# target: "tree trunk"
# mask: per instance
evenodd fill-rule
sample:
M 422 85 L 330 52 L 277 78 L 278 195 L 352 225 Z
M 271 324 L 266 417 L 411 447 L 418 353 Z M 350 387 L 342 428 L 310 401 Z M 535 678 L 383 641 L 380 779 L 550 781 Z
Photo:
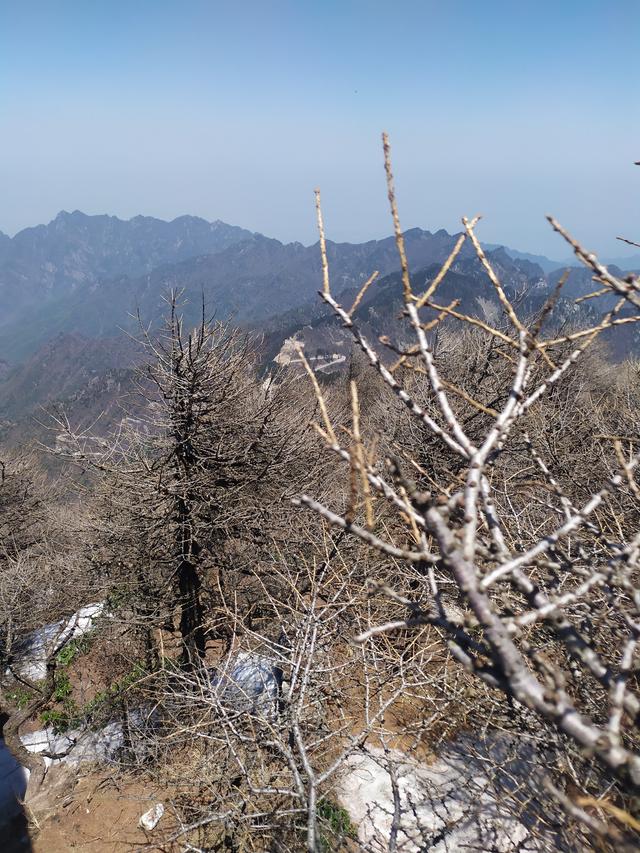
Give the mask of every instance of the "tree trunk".
M 183 559 L 178 570 L 178 580 L 181 606 L 180 625 L 180 631 L 183 649 L 181 660 L 184 669 L 195 669 L 205 656 L 206 648 L 206 640 L 203 622 L 204 616 L 200 596 L 201 585 L 196 566 L 190 561 Z

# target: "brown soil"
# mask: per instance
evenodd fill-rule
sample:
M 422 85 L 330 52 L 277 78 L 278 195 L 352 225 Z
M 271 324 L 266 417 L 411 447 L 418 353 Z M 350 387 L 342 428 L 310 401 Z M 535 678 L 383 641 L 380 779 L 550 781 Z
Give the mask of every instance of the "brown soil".
M 137 826 L 140 816 L 158 802 L 166 802 L 166 793 L 145 782 L 103 772 L 94 772 L 79 777 L 67 772 L 58 779 L 51 780 L 47 786 L 46 798 L 34 804 L 34 821 L 30 832 L 33 853 L 67 853 L 72 850 L 99 853 L 122 853 L 143 848 L 150 851 L 159 850 L 157 843 L 171 832 L 172 814 L 165 813 L 154 832 L 147 833 Z M 170 846 L 163 846 L 162 850 L 171 850 Z

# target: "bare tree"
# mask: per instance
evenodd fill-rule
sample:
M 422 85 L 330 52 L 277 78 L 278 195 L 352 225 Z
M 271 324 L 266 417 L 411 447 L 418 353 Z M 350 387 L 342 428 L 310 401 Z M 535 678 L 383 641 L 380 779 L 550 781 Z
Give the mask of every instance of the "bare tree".
M 317 204 L 323 276 L 321 296 L 353 338 L 355 351 L 347 382 L 325 383 L 298 352 L 315 394 L 308 396 L 296 373 L 259 381 L 253 341 L 230 327 L 204 321 L 193 331 L 184 330 L 177 296 L 170 297 L 168 322 L 160 335 L 142 331 L 149 360 L 139 374 L 139 401 L 109 438 L 75 434 L 63 416 L 58 421 L 58 452 L 92 473 L 86 501 L 93 516 L 88 546 L 93 572 L 122 628 L 114 640 L 144 668 L 122 691 L 122 702 L 154 724 L 132 734 L 122 755 L 123 771 L 147 775 L 166 786 L 170 814 L 152 844 L 191 850 L 413 850 L 449 844 L 454 822 L 428 824 L 421 810 L 428 800 L 446 812 L 451 796 L 425 768 L 437 752 L 458 767 L 456 803 L 479 824 L 475 842 L 488 850 L 504 850 L 504 820 L 525 821 L 532 850 L 588 848 L 590 833 L 616 850 L 637 848 L 639 826 L 634 797 L 640 785 L 637 672 L 640 504 L 637 364 L 611 367 L 600 349 L 602 333 L 640 321 L 638 281 L 614 276 L 552 221 L 597 280 L 597 290 L 578 301 L 608 306 L 593 324 L 559 326 L 554 317 L 566 278 L 533 316 L 525 317 L 519 301 L 502 283 L 476 236 L 477 219 L 463 221 L 463 230 L 442 269 L 418 291 L 409 275 L 385 137 L 387 183 L 402 272 L 402 319 L 392 324 L 396 338 L 371 342 L 358 323 L 358 311 L 376 281 L 373 274 L 348 309 L 339 304 L 331 288 L 319 195 Z M 35 590 L 42 565 L 57 566 L 30 528 L 36 509 L 23 514 L 22 545 L 7 554 L 0 587 L 8 665 L 15 640 L 59 611 L 23 608 L 15 593 L 16 582 Z M 471 243 L 500 316 L 491 320 L 461 310 L 459 301 L 440 300 L 438 290 L 465 243 Z M 389 804 L 366 806 L 375 831 L 358 839 L 343 804 L 361 760 L 373 762 L 388 782 Z M 406 773 L 422 783 L 415 796 L 406 794 Z M 5 504 L 19 513 L 20 489 Z M 306 516 L 291 506 L 294 501 L 314 511 Z
M 403 317 L 414 342 L 407 347 L 384 340 L 382 349 L 362 335 L 354 314 L 361 297 L 347 310 L 332 294 L 319 195 L 317 205 L 323 275 L 322 295 L 391 396 L 398 401 L 413 426 L 404 433 L 407 440 L 385 455 L 373 454 L 362 442 L 357 384 L 352 385 L 353 419 L 347 443 L 331 421 L 319 385 L 314 386 L 323 417 L 316 428 L 329 450 L 346 463 L 351 499 L 337 511 L 307 493 L 298 502 L 393 562 L 384 579 L 370 579 L 372 593 L 387 597 L 393 611 L 385 621 L 356 635 L 357 642 L 366 646 L 377 637 L 424 625 L 437 626 L 462 668 L 538 720 L 603 767 L 598 798 L 581 791 L 580 771 L 575 774 L 576 798 L 553 788 L 559 800 L 571 799 L 573 816 L 584 817 L 606 835 L 609 818 L 631 833 L 639 827 L 626 797 L 640 789 L 639 698 L 636 677 L 640 620 L 639 573 L 639 488 L 635 473 L 640 457 L 635 385 L 630 386 L 631 406 L 619 403 L 627 393 L 617 377 L 598 404 L 587 389 L 574 396 L 588 352 L 603 331 L 640 320 L 640 285 L 635 277 L 617 278 L 550 217 L 550 223 L 592 272 L 598 288 L 587 298 L 619 297 L 595 325 L 559 333 L 545 333 L 566 276 L 536 316 L 526 322 L 517 313 L 474 232 L 479 218 L 462 220 L 464 229 L 440 272 L 418 293 L 411 282 L 396 203 L 388 140 L 383 137 L 388 192 L 402 272 Z M 503 316 L 496 325 L 438 302 L 437 291 L 466 241 L 472 245 Z M 452 349 L 450 357 L 434 346 L 436 328 Z M 471 373 L 460 365 L 472 354 L 477 368 Z M 447 611 L 447 600 L 459 606 L 459 619 Z M 574 419 L 583 434 L 577 444 Z M 560 456 L 571 446 L 573 459 Z
M 173 649 L 158 644 L 163 632 L 178 633 L 182 667 L 198 669 L 212 643 L 230 646 L 234 635 L 227 621 L 226 599 L 237 595 L 263 551 L 269 536 L 277 529 L 290 538 L 280 526 L 293 492 L 291 474 L 300 472 L 305 482 L 312 482 L 317 452 L 307 425 L 313 406 L 300 391 L 300 405 L 285 419 L 280 416 L 293 403 L 288 383 L 258 380 L 254 340 L 231 327 L 205 321 L 204 310 L 199 326 L 188 333 L 183 327 L 177 294 L 169 296 L 169 317 L 159 336 L 143 330 L 143 342 L 148 357 L 138 376 L 138 400 L 110 439 L 75 433 L 63 417 L 57 421 L 59 453 L 97 472 L 96 538 L 103 551 L 99 561 L 128 610 L 127 618 L 147 639 L 149 665 L 161 655 L 173 656 Z M 259 611 L 259 601 L 244 600 L 245 607 Z
M 342 554 L 336 541 L 326 540 L 324 559 L 298 565 L 283 556 L 274 567 L 269 590 L 258 566 L 255 580 L 262 585 L 273 616 L 261 631 L 248 629 L 238 609 L 227 616 L 234 625 L 235 640 L 232 648 L 209 672 L 185 673 L 166 668 L 142 688 L 157 705 L 160 729 L 150 738 L 155 760 L 145 771 L 181 792 L 172 801 L 174 824 L 165 830 L 164 843 L 180 843 L 185 849 L 290 850 L 341 849 L 342 843 L 356 847 L 355 830 L 340 800 L 341 777 L 351 758 L 368 742 L 393 744 L 420 740 L 424 721 L 413 718 L 409 707 L 422 701 L 435 690 L 447 663 L 440 644 L 407 641 L 400 650 L 383 638 L 365 648 L 350 643 L 354 630 L 364 630 L 374 624 L 376 609 L 353 613 L 353 605 L 363 584 L 364 568 L 355 552 Z M 443 720 L 446 715 L 445 703 L 439 703 Z

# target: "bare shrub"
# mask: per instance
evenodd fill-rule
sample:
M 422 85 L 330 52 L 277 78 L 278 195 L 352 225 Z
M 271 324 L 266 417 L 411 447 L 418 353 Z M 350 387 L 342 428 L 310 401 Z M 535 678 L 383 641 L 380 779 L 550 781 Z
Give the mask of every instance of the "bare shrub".
M 305 493 L 299 502 L 388 559 L 386 572 L 369 580 L 373 595 L 388 597 L 388 611 L 381 623 L 357 634 L 356 641 L 366 647 L 378 638 L 426 625 L 437 627 L 462 670 L 488 686 L 496 722 L 506 726 L 513 711 L 517 725 L 544 740 L 562 742 L 554 773 L 546 775 L 546 793 L 597 835 L 620 847 L 637 843 L 636 799 L 640 783 L 637 678 L 640 600 L 638 596 L 639 518 L 637 390 L 636 371 L 630 365 L 617 374 L 594 354 L 601 332 L 640 319 L 640 286 L 635 278 L 618 279 L 551 220 L 593 274 L 598 290 L 591 299 L 614 293 L 619 299 L 593 326 L 556 333 L 549 321 L 564 279 L 535 318 L 520 318 L 475 235 L 477 220 L 463 220 L 464 229 L 448 261 L 422 292 L 415 292 L 408 270 L 395 199 L 388 144 L 385 137 L 385 163 L 390 200 L 402 270 L 403 318 L 414 343 L 407 347 L 384 340 L 381 348 L 362 335 L 352 311 L 338 304 L 331 290 L 319 196 L 317 200 L 323 270 L 322 296 L 354 340 L 388 394 L 403 410 L 407 425 L 391 439 L 380 439 L 375 454 L 362 440 L 357 383 L 352 383 L 352 425 L 347 437 L 324 415 L 316 427 L 328 449 L 346 464 L 350 498 L 347 506 L 334 508 Z M 471 241 L 503 315 L 495 325 L 437 302 L 437 290 L 464 242 Z M 315 386 L 321 410 L 323 391 Z
M 34 452 L 10 453 L 0 462 L 0 710 L 3 738 L 15 758 L 31 771 L 27 795 L 30 800 L 38 791 L 46 774 L 43 757 L 27 751 L 20 738 L 22 727 L 47 706 L 56 690 L 57 656 L 72 637 L 65 630 L 67 619 L 78 607 L 85 603 L 89 588 L 90 570 L 79 549 L 70 545 L 75 541 L 81 514 L 76 512 L 73 524 L 70 514 L 59 505 L 65 499 L 60 485 L 46 480 Z M 24 667 L 25 654 L 35 652 L 40 660 L 42 672 L 33 673 Z

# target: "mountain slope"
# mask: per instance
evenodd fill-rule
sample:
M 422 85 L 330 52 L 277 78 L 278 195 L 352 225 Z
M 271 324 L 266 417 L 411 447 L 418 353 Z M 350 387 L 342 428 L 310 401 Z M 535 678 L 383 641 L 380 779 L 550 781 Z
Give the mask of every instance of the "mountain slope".
M 165 296 L 170 289 L 184 290 L 186 320 L 197 322 L 203 293 L 208 310 L 221 319 L 233 318 L 236 323 L 258 325 L 269 316 L 303 306 L 314 300 L 322 278 L 318 245 L 306 247 L 299 243 L 287 244 L 256 234 L 218 251 L 159 266 L 142 276 L 125 275 L 97 280 L 86 274 L 73 287 L 67 282 L 51 288 L 48 297 L 22 307 L 0 329 L 0 357 L 15 363 L 26 357 L 51 336 L 64 332 L 73 332 L 93 336 L 114 335 L 121 329 L 136 330 L 135 312 L 139 309 L 144 322 L 157 322 L 166 310 Z M 377 268 L 383 276 L 399 267 L 395 239 L 390 237 L 362 244 L 328 243 L 328 252 L 332 278 L 337 292 L 347 287 L 356 287 Z M 413 268 L 443 262 L 455 244 L 456 236 L 443 231 L 435 233 L 413 229 L 405 234 L 408 259 Z M 120 256 L 108 261 L 111 269 L 124 262 Z M 473 251 L 465 245 L 461 256 L 470 260 Z
M 316 370 L 324 374 L 346 369 L 353 346 L 353 338 L 324 303 L 319 302 L 315 305 L 272 318 L 266 325 L 263 352 L 265 367 L 298 360 L 291 345 L 295 341 L 303 345 L 307 356 Z M 382 335 L 402 345 L 414 342 L 414 334 L 403 311 L 402 280 L 399 272 L 394 272 L 374 283 L 354 314 L 360 332 L 393 362 L 397 356 L 377 343 Z M 484 320 L 494 326 L 507 322 L 495 290 L 475 256 L 456 262 L 440 285 L 434 298 L 436 304 L 445 306 L 458 299 L 458 311 Z M 512 259 L 505 249 L 499 248 L 487 254 L 520 318 L 527 322 L 539 312 L 561 274 L 561 269 L 545 276 L 539 266 L 525 259 Z M 597 325 L 618 299 L 613 295 L 576 304 L 575 299 L 594 290 L 591 272 L 583 268 L 572 268 L 560 297 L 545 323 L 545 336 L 553 337 L 557 334 Z M 621 361 L 640 350 L 640 324 L 629 324 L 605 331 L 599 339 L 605 344 L 612 360 Z M 439 263 L 412 272 L 414 291 L 418 293 L 439 273 Z M 353 301 L 357 290 L 351 289 L 344 292 L 337 300 L 347 309 Z M 437 312 L 423 308 L 420 315 L 425 322 L 432 319 Z M 459 321 L 450 318 L 445 321 L 446 328 L 459 327 Z M 633 313 L 629 307 L 623 307 L 620 317 Z M 610 267 L 615 275 L 624 275 L 617 267 Z
M 170 289 L 182 290 L 182 311 L 187 324 L 199 322 L 203 294 L 208 312 L 263 334 L 262 359 L 266 368 L 275 360 L 286 364 L 292 338 L 304 343 L 308 355 L 324 373 L 346 366 L 353 342 L 317 295 L 322 275 L 318 245 L 284 244 L 256 233 L 213 254 L 207 254 L 164 265 L 136 278 L 126 275 L 81 284 L 22 312 L 22 319 L 0 330 L 0 359 L 25 362 L 13 367 L 1 366 L 5 377 L 0 379 L 0 417 L 7 440 L 15 441 L 38 427 L 33 424 L 42 406 L 58 400 L 82 423 L 106 410 L 105 424 L 120 416 L 114 409 L 116 395 L 132 381 L 130 367 L 137 357 L 135 344 L 121 330 L 139 333 L 136 310 L 144 323 L 156 328 L 167 310 L 166 295 Z M 381 335 L 407 339 L 406 323 L 402 318 L 402 289 L 394 237 L 362 244 L 327 244 L 333 293 L 348 308 L 364 280 L 377 268 L 381 273 L 356 312 L 364 334 L 374 342 Z M 437 300 L 441 305 L 460 298 L 460 310 L 496 323 L 502 311 L 485 271 L 471 247 L 465 246 L 438 290 Z M 532 260 L 511 257 L 509 250 L 501 247 L 487 253 L 491 263 L 523 318 L 538 310 L 562 271 L 547 274 Z M 404 235 L 415 292 L 420 292 L 439 270 L 459 236 L 413 229 Z M 610 306 L 606 300 L 582 303 L 578 317 L 573 299 L 594 289 L 589 270 L 573 268 L 552 318 L 555 325 L 585 321 Z M 615 337 L 615 359 L 640 346 L 635 326 L 624 326 Z
M 50 224 L 24 229 L 11 239 L 3 235 L 0 239 L 0 309 L 4 324 L 25 310 L 72 293 L 106 278 L 122 275 L 139 276 L 162 264 L 175 262 L 206 253 L 215 253 L 251 236 L 251 232 L 218 221 L 211 223 L 197 217 L 183 216 L 169 222 L 149 217 L 138 216 L 126 221 L 110 216 L 89 216 L 77 211 L 70 213 L 62 211 Z
M 561 262 L 552 260 L 545 256 L 521 251 L 506 247 L 501 244 L 484 244 L 485 250 L 504 249 L 511 258 L 515 260 L 525 260 L 536 264 L 547 274 L 566 266 Z M 571 260 L 570 266 L 576 262 Z
M 0 412 L 8 418 L 20 417 L 40 405 L 74 395 L 82 388 L 96 382 L 96 377 L 109 372 L 128 368 L 135 360 L 139 350 L 134 341 L 125 337 L 115 338 L 109 340 L 90 338 L 75 334 L 66 333 L 57 336 L 46 343 L 25 362 L 11 369 L 0 384 Z
M 124 336 L 107 340 L 90 338 L 72 334 L 62 334 L 47 342 L 23 364 L 11 368 L 0 385 L 0 441 L 7 446 L 17 446 L 35 439 L 51 446 L 54 423 L 49 412 L 62 410 L 76 429 L 91 427 L 93 431 L 104 434 L 126 415 L 122 406 L 135 399 L 133 365 L 141 358 L 141 351 L 134 341 Z

